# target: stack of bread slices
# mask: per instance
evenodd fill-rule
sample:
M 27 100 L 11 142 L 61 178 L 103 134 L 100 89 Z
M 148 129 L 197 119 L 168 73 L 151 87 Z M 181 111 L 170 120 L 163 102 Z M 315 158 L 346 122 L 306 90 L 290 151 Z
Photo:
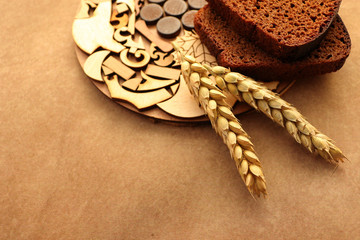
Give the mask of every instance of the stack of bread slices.
M 342 67 L 350 53 L 351 43 L 349 35 L 343 22 L 338 14 L 341 0 L 208 0 L 208 4 L 199 10 L 194 20 L 195 29 L 201 40 L 217 59 L 219 65 L 230 67 L 232 71 L 236 71 L 262 81 L 279 80 L 291 78 L 298 78 L 337 71 Z

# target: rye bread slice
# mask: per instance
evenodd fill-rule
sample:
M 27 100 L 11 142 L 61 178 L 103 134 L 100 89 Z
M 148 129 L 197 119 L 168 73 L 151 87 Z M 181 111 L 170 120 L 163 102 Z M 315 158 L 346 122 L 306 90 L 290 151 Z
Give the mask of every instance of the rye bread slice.
M 217 58 L 218 64 L 252 77 L 258 80 L 266 81 L 275 80 L 281 80 L 287 78 L 297 78 L 327 73 L 339 70 L 344 65 L 346 58 L 350 55 L 351 41 L 348 32 L 339 15 L 337 15 L 320 45 L 307 56 L 292 62 L 286 62 L 272 56 L 262 50 L 254 44 L 243 37 L 226 24 L 226 22 L 207 5 L 199 10 L 194 20 L 195 28 L 201 40 L 207 47 L 212 54 Z
M 270 54 L 282 59 L 293 60 L 306 55 L 318 46 L 337 13 L 341 4 L 341 0 L 208 0 L 211 7 L 231 26 L 242 35 L 253 42 L 264 50 Z

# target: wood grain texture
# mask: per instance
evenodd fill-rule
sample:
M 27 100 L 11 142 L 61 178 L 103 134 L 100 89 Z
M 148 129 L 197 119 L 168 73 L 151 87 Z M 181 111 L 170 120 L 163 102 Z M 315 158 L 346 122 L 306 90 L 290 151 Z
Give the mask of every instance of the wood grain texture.
M 128 9 L 125 4 L 120 4 L 120 6 L 125 6 L 125 9 L 113 10 L 112 15 L 110 21 L 112 25 L 115 29 L 119 29 L 127 26 L 129 22 L 129 18 L 128 14 L 125 13 L 121 14 L 122 12 L 119 12 L 119 10 L 122 11 L 127 11 Z M 122 16 L 118 16 L 120 13 L 121 15 Z
M 135 91 L 137 90 L 140 84 L 143 79 L 141 78 L 134 78 L 130 79 L 126 81 L 122 84 L 122 88 L 123 87 L 130 90 Z
M 168 68 L 159 66 L 153 64 L 149 64 L 146 69 L 145 73 L 148 75 L 158 77 L 169 79 L 179 79 L 180 73 L 181 73 L 179 69 Z
M 157 45 L 161 50 L 165 52 L 169 52 L 173 50 L 173 48 L 170 42 L 159 37 L 150 31 L 148 27 L 145 22 L 146 21 L 141 20 L 137 20 L 135 24 L 137 30 L 143 35 L 151 42 Z
M 182 77 L 181 77 L 179 89 L 178 89 L 176 94 L 170 99 L 161 103 L 158 103 L 157 106 L 164 110 L 166 112 L 174 116 L 180 117 L 183 118 L 193 118 L 202 116 L 205 114 L 203 110 L 203 109 L 200 108 L 195 100 L 192 96 L 187 87 L 186 83 Z
M 135 93 L 127 91 L 120 85 L 118 80 L 117 75 L 114 75 L 112 79 L 106 76 L 105 75 L 104 80 L 109 90 L 110 94 L 111 97 L 119 100 L 123 100 L 131 103 L 139 109 L 143 109 L 152 106 L 157 103 L 161 102 L 168 99 L 172 96 L 169 92 L 164 89 L 162 89 L 150 92 L 142 93 Z
M 136 17 L 135 6 L 135 2 L 132 0 L 116 0 L 116 3 L 119 4 L 126 4 L 130 10 L 129 21 L 127 28 L 131 35 L 134 35 L 135 33 L 135 23 Z
M 126 3 L 121 3 L 116 5 L 116 10 L 118 14 L 124 13 L 128 11 L 129 9 Z
M 108 50 L 118 53 L 125 48 L 123 45 L 117 42 L 113 39 L 114 27 L 110 24 L 111 12 L 111 0 L 100 2 L 93 14 L 92 18 L 78 19 L 74 20 L 72 29 L 73 37 L 78 46 L 84 51 L 89 54 L 93 53 L 98 47 L 102 47 Z
M 96 6 L 96 4 L 89 0 L 81 0 L 81 4 L 75 18 L 77 19 L 81 19 L 88 18 L 90 17 L 89 13 L 90 9 L 90 7 L 95 8 Z
M 166 87 L 171 85 L 177 82 L 178 79 L 174 80 L 162 80 L 156 79 L 146 75 L 142 70 L 141 73 L 141 77 L 145 80 L 144 83 L 141 83 L 138 88 L 137 90 L 140 91 L 145 91 L 154 90 Z
M 118 59 L 112 56 L 110 56 L 103 64 L 107 67 L 112 70 L 124 79 L 127 80 L 131 78 L 135 73 L 135 71 L 128 67 Z
M 127 47 L 131 49 L 129 51 L 134 54 L 138 49 L 145 49 L 145 45 L 143 41 L 141 36 L 138 36 L 138 38 L 136 42 L 134 39 L 134 35 L 128 34 L 126 33 L 129 33 L 127 29 L 128 28 L 120 28 L 122 29 L 117 29 L 114 34 L 114 39 L 121 43 L 122 43 Z
M 144 67 L 148 64 L 150 60 L 150 56 L 149 53 L 143 50 L 138 50 L 133 54 L 132 55 L 136 58 L 134 61 L 129 59 L 128 57 L 130 50 L 128 49 L 124 49 L 120 54 L 120 58 L 122 62 L 123 63 L 129 67 L 130 67 L 133 69 L 139 69 Z M 137 60 L 140 59 L 139 61 Z
M 164 121 L 165 123 L 177 125 L 189 125 L 196 124 L 209 121 L 207 120 L 209 119 L 205 116 L 194 118 L 181 118 L 171 115 L 159 108 L 153 107 L 155 108 L 150 108 L 139 110 L 132 104 L 125 101 L 118 101 L 115 99 L 113 99 L 114 102 L 132 111 L 146 116 L 150 119 L 152 119 L 155 121 Z M 109 91 L 107 85 L 94 80 L 92 82 L 96 88 L 109 98 L 112 98 Z M 83 68 L 88 55 L 76 47 L 75 50 L 80 64 Z M 250 106 L 246 108 L 241 108 L 242 112 L 250 110 Z M 109 70 L 109 74 L 113 74 L 115 72 L 108 68 Z M 246 106 L 245 104 L 240 106 Z
M 174 94 L 178 91 L 180 84 L 178 83 L 179 84 L 175 84 L 171 86 L 170 87 L 170 88 L 173 94 Z
M 104 74 L 105 75 L 109 75 L 115 72 L 109 68 L 105 66 L 102 66 L 102 70 Z
M 110 54 L 110 51 L 104 50 L 102 51 L 98 51 L 94 53 L 87 58 L 85 63 L 84 66 L 84 71 L 86 74 L 86 75 L 95 80 L 103 82 L 102 75 L 102 71 L 101 73 L 102 68 L 102 64 L 107 56 Z M 104 70 L 107 71 L 107 70 L 108 69 Z
M 174 56 L 171 52 L 167 53 L 161 51 L 155 44 L 151 43 L 149 53 L 150 51 L 150 56 L 154 61 L 154 62 L 156 65 L 165 67 L 171 65 L 174 61 Z

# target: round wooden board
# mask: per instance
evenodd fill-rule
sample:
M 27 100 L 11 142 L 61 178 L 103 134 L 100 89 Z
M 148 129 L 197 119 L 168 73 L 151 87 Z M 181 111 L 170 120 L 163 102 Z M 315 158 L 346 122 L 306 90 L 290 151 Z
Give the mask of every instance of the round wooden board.
M 121 101 L 111 98 L 109 91 L 106 85 L 103 83 L 93 80 L 90 77 L 89 79 L 95 86 L 97 88 L 104 94 L 111 99 L 116 103 L 132 111 L 142 115 L 146 116 L 155 121 L 162 121 L 167 123 L 182 124 L 195 124 L 199 123 L 208 122 L 209 120 L 205 115 L 201 117 L 191 118 L 180 118 L 169 114 L 165 112 L 156 106 L 144 110 L 140 110 L 131 104 L 124 101 Z M 283 95 L 287 90 L 291 88 L 295 82 L 295 80 L 291 80 L 285 81 L 280 82 L 276 90 L 277 94 Z M 234 107 L 234 114 L 237 115 L 246 113 L 253 110 L 250 106 L 244 103 L 237 102 Z M 85 62 L 88 56 L 88 55 L 76 46 L 75 47 L 75 51 L 79 62 L 82 68 L 83 68 Z

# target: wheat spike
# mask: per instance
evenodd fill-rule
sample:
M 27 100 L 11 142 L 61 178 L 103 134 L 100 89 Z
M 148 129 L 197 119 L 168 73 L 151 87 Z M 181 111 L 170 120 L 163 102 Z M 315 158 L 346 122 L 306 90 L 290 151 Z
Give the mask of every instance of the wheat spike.
M 190 91 L 207 114 L 214 129 L 223 140 L 229 149 L 230 153 L 236 164 L 239 173 L 250 193 L 259 196 L 262 194 L 266 197 L 266 184 L 262 168 L 249 137 L 243 129 L 228 105 L 225 101 L 226 97 L 222 92 L 209 77 L 209 73 L 205 67 L 197 62 L 192 56 L 184 56 L 179 52 L 179 57 L 181 60 L 181 71 Z M 178 50 L 175 44 L 174 48 Z
M 304 116 L 301 115 L 298 110 L 289 103 L 283 100 L 276 94 L 249 77 L 243 75 L 239 73 L 233 72 L 226 68 L 220 66 L 212 67 L 205 65 L 203 66 L 215 77 L 217 84 L 222 90 L 226 90 L 236 97 L 239 101 L 243 101 L 247 103 L 255 109 L 263 113 L 268 117 L 286 129 L 295 140 L 309 150 L 310 152 L 318 154 L 328 161 L 336 165 L 340 162 L 343 162 L 346 158 L 340 149 L 334 145 L 334 143 L 330 138 L 323 134 L 307 121 Z

